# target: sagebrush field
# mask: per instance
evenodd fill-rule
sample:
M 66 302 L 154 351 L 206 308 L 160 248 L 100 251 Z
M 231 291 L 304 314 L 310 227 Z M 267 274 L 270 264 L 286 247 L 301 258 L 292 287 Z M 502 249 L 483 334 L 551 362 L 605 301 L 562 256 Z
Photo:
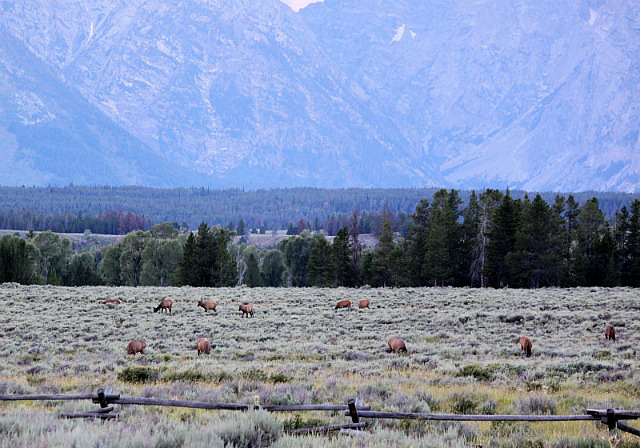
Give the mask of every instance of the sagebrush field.
M 98 287 L 68 288 L 6 284 L 0 287 L 0 393 L 84 393 L 109 385 L 123 395 L 252 404 L 257 394 L 262 404 L 344 404 L 350 398 L 360 397 L 375 410 L 466 413 L 583 413 L 587 407 L 616 407 L 640 410 L 640 303 L 638 290 L 596 288 L 517 290 L 430 288 L 381 289 L 249 288 L 208 289 L 188 288 L 120 288 Z M 119 405 L 119 422 L 66 421 L 56 418 L 56 413 L 95 408 L 89 402 L 0 402 L 0 446 L 226 446 L 318 447 L 323 446 L 456 446 L 609 447 L 607 428 L 591 422 L 565 423 L 438 423 L 411 421 L 372 421 L 366 436 L 296 437 L 283 435 L 283 429 L 349 422 L 343 413 L 268 414 L 261 412 L 238 413 Z M 146 355 L 126 356 L 127 342 L 141 338 L 147 342 Z M 386 352 L 389 337 L 405 339 L 408 355 Z M 195 343 L 202 336 L 216 346 L 209 356 L 197 356 Z M 533 357 L 524 358 L 517 340 L 524 334 L 533 341 Z M 254 318 L 242 318 L 237 305 L 250 301 L 257 311 Z M 152 312 L 161 299 L 173 299 L 173 314 Z M 199 299 L 218 302 L 218 313 L 196 307 Z M 604 327 L 609 322 L 616 328 L 617 341 L 605 342 Z M 353 310 L 333 310 L 336 301 L 346 299 L 353 301 Z M 619 446 L 640 447 L 640 438 L 625 436 Z M 121 297 L 122 305 L 101 305 L 102 300 Z M 370 299 L 371 309 L 356 309 L 359 299 Z

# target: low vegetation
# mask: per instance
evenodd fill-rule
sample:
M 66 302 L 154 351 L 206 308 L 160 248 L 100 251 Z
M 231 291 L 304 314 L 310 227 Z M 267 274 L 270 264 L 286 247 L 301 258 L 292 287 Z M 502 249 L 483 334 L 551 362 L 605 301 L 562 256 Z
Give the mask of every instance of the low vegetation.
M 634 288 L 595 288 L 512 290 L 435 288 L 372 289 L 264 288 L 138 288 L 23 286 L 6 283 L 0 287 L 0 393 L 86 393 L 111 384 L 122 395 L 242 403 L 283 404 L 344 404 L 349 398 L 360 397 L 375 410 L 496 414 L 509 413 L 553 414 L 582 413 L 586 407 L 612 407 L 640 409 L 640 354 L 638 350 L 640 306 Z M 325 412 L 273 414 L 126 406 L 119 406 L 119 422 L 64 421 L 55 414 L 95 408 L 89 402 L 0 402 L 0 447 L 53 446 L 226 446 L 323 447 L 352 446 L 353 439 L 342 436 L 286 436 L 282 430 L 349 422 L 343 414 Z M 576 447 L 609 446 L 606 427 L 590 422 L 552 423 L 444 423 L 381 420 L 372 422 L 367 434 L 358 439 L 358 446 L 487 446 Z M 371 309 L 332 309 L 340 299 L 371 300 Z M 387 340 L 397 336 L 406 342 L 408 354 L 388 353 Z M 141 338 L 147 342 L 145 354 L 125 355 L 128 342 Z M 196 340 L 203 336 L 216 346 L 209 355 L 196 356 Z M 161 298 L 174 300 L 172 314 L 152 313 Z M 532 358 L 523 357 L 518 341 L 526 334 L 533 342 Z M 237 305 L 248 302 L 254 305 L 255 317 L 242 319 Z M 204 313 L 197 300 L 218 302 L 217 313 Z M 607 322 L 616 328 L 616 341 L 605 341 L 604 328 Z M 624 436 L 619 447 L 640 447 L 640 439 Z M 122 298 L 121 305 L 101 305 L 108 298 Z

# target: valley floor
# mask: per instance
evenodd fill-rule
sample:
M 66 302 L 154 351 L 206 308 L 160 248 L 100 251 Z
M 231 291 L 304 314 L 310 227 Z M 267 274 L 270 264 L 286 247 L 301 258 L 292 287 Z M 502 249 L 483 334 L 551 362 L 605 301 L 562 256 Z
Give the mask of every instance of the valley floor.
M 122 395 L 252 404 L 257 395 L 262 404 L 344 404 L 350 398 L 360 397 L 375 410 L 490 414 L 515 413 L 582 414 L 587 407 L 640 409 L 640 303 L 637 290 L 595 288 L 516 290 L 433 288 L 377 289 L 255 288 L 70 288 L 0 284 L 0 393 L 86 393 L 111 384 Z M 320 437 L 283 436 L 283 429 L 349 422 L 342 413 L 306 413 L 290 414 L 238 413 L 147 407 L 121 406 L 119 422 L 64 421 L 56 418 L 56 413 L 91 409 L 96 405 L 80 402 L 0 402 L 0 446 L 199 446 L 264 446 L 289 447 L 352 446 L 354 440 L 346 436 Z M 587 422 L 563 423 L 442 423 L 378 420 L 368 427 L 370 434 L 358 438 L 357 446 L 454 446 L 609 447 L 608 434 L 604 425 Z M 372 309 L 333 310 L 336 301 L 370 299 Z M 409 354 L 405 356 L 386 352 L 389 337 L 404 338 Z M 141 337 L 147 343 L 146 355 L 126 356 L 127 342 Z M 210 355 L 197 357 L 194 341 L 205 336 L 215 347 Z M 518 341 L 523 334 L 533 341 L 533 357 L 522 357 Z M 172 314 L 153 313 L 153 306 L 166 297 L 174 301 Z M 250 301 L 257 311 L 254 318 L 241 318 L 237 305 Z M 218 313 L 206 312 L 195 305 L 199 299 L 217 301 Z M 616 342 L 604 341 L 604 324 L 611 323 L 617 330 Z M 640 438 L 625 436 L 619 446 L 640 447 Z M 101 305 L 108 298 L 122 298 L 122 305 Z

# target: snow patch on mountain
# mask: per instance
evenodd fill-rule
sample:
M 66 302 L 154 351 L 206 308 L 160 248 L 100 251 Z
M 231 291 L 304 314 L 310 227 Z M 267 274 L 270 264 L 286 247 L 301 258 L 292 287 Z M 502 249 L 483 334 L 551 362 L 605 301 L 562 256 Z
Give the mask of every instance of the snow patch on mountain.
M 392 39 L 392 42 L 400 42 L 402 39 L 404 35 L 405 31 L 405 24 L 402 24 L 402 25 L 398 27 Z

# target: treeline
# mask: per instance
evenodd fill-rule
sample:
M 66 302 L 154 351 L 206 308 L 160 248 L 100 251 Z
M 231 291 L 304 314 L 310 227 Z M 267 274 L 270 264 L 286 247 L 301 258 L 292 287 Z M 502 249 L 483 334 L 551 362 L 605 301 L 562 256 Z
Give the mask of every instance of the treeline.
M 48 230 L 57 233 L 82 233 L 88 230 L 94 233 L 100 234 L 123 235 L 136 230 L 149 230 L 153 224 L 142 215 L 138 215 L 131 212 L 124 213 L 120 211 L 116 212 L 111 210 L 101 211 L 95 216 L 81 212 L 74 214 L 67 212 L 46 214 L 42 211 L 36 212 L 26 209 L 9 209 L 0 211 L 0 229 L 44 231 Z
M 73 255 L 69 241 L 47 231 L 23 240 L 10 234 L 0 239 L 0 282 L 41 283 L 72 285 L 97 284 L 139 286 L 189 285 L 214 287 L 244 284 L 251 287 L 260 286 L 424 286 L 520 287 L 533 288 L 548 286 L 640 286 L 640 200 L 633 201 L 628 210 L 625 205 L 607 220 L 595 197 L 580 205 L 573 196 L 556 196 L 550 205 L 539 195 L 514 200 L 509 191 L 486 190 L 477 196 L 473 191 L 465 208 L 457 190 L 438 190 L 430 200 L 422 200 L 408 219 L 406 236 L 394 233 L 391 213 L 383 213 L 378 247 L 364 250 L 359 242 L 362 216 L 355 210 L 331 242 L 320 232 L 313 233 L 306 226 L 300 234 L 279 242 L 276 248 L 265 250 L 230 243 L 235 232 L 219 226 L 210 227 L 202 221 L 197 231 L 180 234 L 171 223 L 158 224 L 150 230 L 129 233 L 118 243 L 91 254 Z
M 245 191 L 238 189 L 221 190 L 202 188 L 185 188 L 161 189 L 142 187 L 78 186 L 61 187 L 0 187 L 0 211 L 17 210 L 30 210 L 36 214 L 43 213 L 45 217 L 64 211 L 72 215 L 83 214 L 97 216 L 105 210 L 125 210 L 147 218 L 153 223 L 170 222 L 194 229 L 203 221 L 210 226 L 226 226 L 232 221 L 236 226 L 242 219 L 248 229 L 288 229 L 289 222 L 295 227 L 303 220 L 315 231 L 316 218 L 325 232 L 334 236 L 342 228 L 354 209 L 364 213 L 381 213 L 383 207 L 400 218 L 400 214 L 410 215 L 422 199 L 431 200 L 437 189 L 431 188 L 367 189 L 363 188 L 335 189 L 306 188 L 272 189 Z M 622 193 L 592 193 L 574 193 L 576 201 L 582 204 L 592 197 L 598 198 L 600 207 L 607 217 L 611 217 L 623 206 L 629 206 L 638 195 Z M 471 191 L 460 191 L 459 196 L 465 205 L 469 202 Z M 511 191 L 513 199 L 524 199 L 525 191 Z M 542 198 L 551 203 L 554 199 L 554 193 L 542 193 Z M 382 228 L 379 222 L 378 231 Z

